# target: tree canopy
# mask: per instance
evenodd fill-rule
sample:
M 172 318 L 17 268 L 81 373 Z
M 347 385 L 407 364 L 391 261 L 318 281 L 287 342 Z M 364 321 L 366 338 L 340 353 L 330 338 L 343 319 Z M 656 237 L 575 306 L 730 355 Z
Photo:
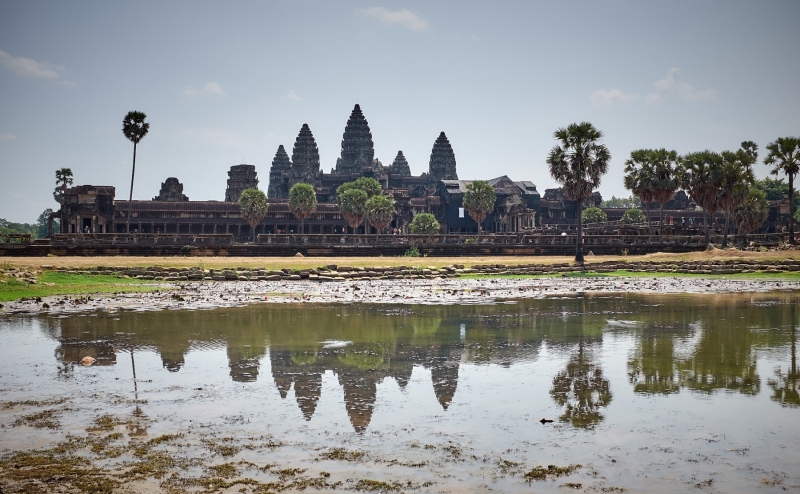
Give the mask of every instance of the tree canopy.
M 301 229 L 300 233 L 305 233 L 304 220 L 316 211 L 317 205 L 317 199 L 315 190 L 311 184 L 303 183 L 297 183 L 289 190 L 289 195 L 288 206 L 293 215 L 301 221 Z
M 365 206 L 367 220 L 380 233 L 386 230 L 394 217 L 395 213 L 395 201 L 387 196 L 378 194 L 368 199 Z
M 744 200 L 733 210 L 732 215 L 735 224 L 741 233 L 750 233 L 759 228 L 768 217 L 768 205 L 765 193 L 754 186 L 751 186 Z
M 607 221 L 607 217 L 606 213 L 599 208 L 595 207 L 591 207 L 586 209 L 582 212 L 582 218 L 583 222 L 588 224 L 593 223 L 598 223 Z
M 632 224 L 643 223 L 647 221 L 645 215 L 640 209 L 636 208 L 632 208 L 625 211 L 620 221 L 625 224 Z
M 467 185 L 465 194 L 462 201 L 463 206 L 470 216 L 478 225 L 478 233 L 480 234 L 481 230 L 481 226 L 487 215 L 495 209 L 496 195 L 494 188 L 486 181 L 478 180 Z
M 239 203 L 242 216 L 247 221 L 251 228 L 253 241 L 255 241 L 255 230 L 257 225 L 267 216 L 269 205 L 266 195 L 260 190 L 254 188 L 244 189 L 239 198 Z
M 439 234 L 440 229 L 440 225 L 432 213 L 420 213 L 415 216 L 409 226 L 412 234 L 431 235 Z
M 67 187 L 73 184 L 73 171 L 69 168 L 62 168 L 55 171 L 56 180 L 56 186 L 53 193 L 54 200 L 60 204 L 62 204 L 64 191 L 66 191 Z
M 767 145 L 768 156 L 764 159 L 764 164 L 773 167 L 771 174 L 777 175 L 781 173 L 785 174 L 789 181 L 788 185 L 790 204 L 790 223 L 789 227 L 790 243 L 794 245 L 794 179 L 800 169 L 800 138 L 796 137 L 784 137 L 777 139 Z
M 366 204 L 369 198 L 366 192 L 360 189 L 352 188 L 340 193 L 338 199 L 340 212 L 349 225 L 354 231 L 361 225 L 365 218 L 366 212 Z M 341 190 L 341 185 L 339 189 Z

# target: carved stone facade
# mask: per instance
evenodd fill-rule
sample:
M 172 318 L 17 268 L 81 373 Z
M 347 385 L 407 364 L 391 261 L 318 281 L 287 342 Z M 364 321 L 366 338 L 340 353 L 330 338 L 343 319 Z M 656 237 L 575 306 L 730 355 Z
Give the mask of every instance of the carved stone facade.
M 189 198 L 183 194 L 183 185 L 176 177 L 168 177 L 161 185 L 161 189 L 159 195 L 153 198 L 153 201 L 176 202 L 184 202 L 189 201 Z
M 458 180 L 456 168 L 456 160 L 451 145 L 444 132 L 441 132 L 434 144 L 432 149 L 429 166 L 429 181 L 434 183 L 443 180 Z
M 341 145 L 341 156 L 337 160 L 336 167 L 332 173 L 350 175 L 361 172 L 366 168 L 372 166 L 374 157 L 374 146 L 370 129 L 366 120 L 358 104 L 356 104 L 346 124 Z
M 305 183 L 314 184 L 321 173 L 320 166 L 320 158 L 318 148 L 312 132 L 307 124 L 303 124 L 294 144 L 291 163 L 291 180 L 288 187 L 290 187 L 296 183 Z
M 397 155 L 394 160 L 391 166 L 391 173 L 398 176 L 403 177 L 411 177 L 411 172 L 410 167 L 402 151 L 398 151 Z
M 238 202 L 242 192 L 249 188 L 258 188 L 259 181 L 256 173 L 255 166 L 243 164 L 231 167 L 228 173 L 229 177 L 227 181 L 227 187 L 225 197 L 225 202 Z
M 285 150 L 283 145 L 280 145 L 272 162 L 269 178 L 268 190 L 267 194 L 269 198 L 288 198 L 290 180 L 292 164 L 290 159 Z

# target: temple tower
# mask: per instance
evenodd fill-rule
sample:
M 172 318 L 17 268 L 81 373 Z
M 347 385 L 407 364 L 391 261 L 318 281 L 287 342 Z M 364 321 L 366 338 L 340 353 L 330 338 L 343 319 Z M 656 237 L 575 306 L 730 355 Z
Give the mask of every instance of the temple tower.
M 372 136 L 367 122 L 358 104 L 356 104 L 347 122 L 342 141 L 341 148 L 341 156 L 337 161 L 335 173 L 340 174 L 351 174 L 355 173 L 359 174 L 363 172 L 365 166 L 369 166 L 373 163 L 374 155 L 374 150 Z
M 182 202 L 189 201 L 189 198 L 183 194 L 183 185 L 176 177 L 169 177 L 161 184 L 161 188 L 158 196 L 154 197 L 152 201 L 177 202 Z
M 246 189 L 251 188 L 258 188 L 259 181 L 256 174 L 255 166 L 251 165 L 242 164 L 240 165 L 231 166 L 229 173 L 228 171 L 229 178 L 227 181 L 227 187 L 225 197 L 225 202 L 238 202 L 242 192 Z
M 429 182 L 437 182 L 441 180 L 458 180 L 456 169 L 456 162 L 453 150 L 444 132 L 441 132 L 433 146 L 429 164 Z
M 291 162 L 288 155 L 285 150 L 283 145 L 280 145 L 272 162 L 269 177 L 269 182 L 267 194 L 269 199 L 284 198 L 288 198 L 288 183 L 291 171 Z
M 291 162 L 290 186 L 296 183 L 305 183 L 314 184 L 316 179 L 320 173 L 320 160 L 318 148 L 312 133 L 308 125 L 303 123 L 293 148 L 293 152 Z
M 398 151 L 397 155 L 394 160 L 391 166 L 390 173 L 404 177 L 410 177 L 411 175 L 410 167 L 402 151 Z

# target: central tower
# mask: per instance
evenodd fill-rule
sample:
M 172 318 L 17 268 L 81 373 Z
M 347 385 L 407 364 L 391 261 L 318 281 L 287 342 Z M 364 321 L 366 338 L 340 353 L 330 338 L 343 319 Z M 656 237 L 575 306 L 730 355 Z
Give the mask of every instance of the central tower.
M 342 141 L 341 148 L 341 157 L 337 159 L 335 173 L 348 175 L 354 173 L 361 174 L 364 170 L 364 166 L 372 166 L 374 155 L 374 147 L 371 132 L 367 122 L 358 104 L 356 104 L 347 122 Z

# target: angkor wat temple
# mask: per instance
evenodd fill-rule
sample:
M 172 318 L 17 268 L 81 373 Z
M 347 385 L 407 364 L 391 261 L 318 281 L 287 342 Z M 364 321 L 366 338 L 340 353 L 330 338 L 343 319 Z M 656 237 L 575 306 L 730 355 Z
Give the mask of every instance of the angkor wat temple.
M 454 151 L 444 131 L 434 140 L 427 171 L 415 177 L 402 151 L 398 151 L 392 163 L 386 166 L 375 157 L 372 133 L 359 105 L 355 106 L 345 126 L 340 155 L 330 173 L 323 172 L 318 148 L 312 130 L 304 123 L 293 145 L 291 158 L 282 144 L 278 148 L 270 166 L 267 193 L 270 203 L 269 214 L 256 229 L 257 234 L 299 232 L 299 222 L 288 210 L 288 192 L 295 183 L 309 183 L 315 187 L 319 204 L 316 213 L 305 221 L 307 233 L 345 233 L 349 230 L 336 205 L 336 189 L 343 184 L 361 177 L 372 177 L 380 183 L 385 193 L 395 200 L 397 214 L 390 227 L 405 231 L 413 216 L 422 212 L 433 213 L 440 222 L 444 233 L 475 232 L 478 227 L 463 210 L 461 201 L 468 181 L 459 180 Z M 150 201 L 133 200 L 131 205 L 131 231 L 141 233 L 208 234 L 230 234 L 244 238 L 251 236 L 250 228 L 240 214 L 237 201 L 244 188 L 258 187 L 259 181 L 255 166 L 243 164 L 230 167 L 224 201 L 191 201 L 183 192 L 183 184 L 175 177 L 166 178 L 159 193 Z M 61 211 L 56 215 L 66 227 L 63 232 L 121 233 L 125 231 L 129 205 L 127 200 L 115 200 L 115 187 L 83 185 L 67 189 Z M 497 193 L 496 209 L 484 222 L 483 230 L 494 232 L 515 232 L 536 226 L 536 216 L 539 206 L 539 193 L 532 181 L 516 182 L 503 176 L 490 180 Z

